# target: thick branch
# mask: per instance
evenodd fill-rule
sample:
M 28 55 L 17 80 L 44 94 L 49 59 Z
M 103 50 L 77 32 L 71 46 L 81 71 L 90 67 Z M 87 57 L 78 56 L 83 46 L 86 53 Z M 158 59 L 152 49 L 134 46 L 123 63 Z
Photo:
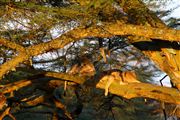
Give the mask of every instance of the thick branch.
M 62 48 L 66 45 L 74 41 L 76 41 L 86 37 L 94 36 L 95 37 L 109 37 L 113 35 L 136 35 L 153 38 L 158 39 L 163 39 L 173 41 L 173 40 L 178 41 L 180 40 L 180 31 L 176 30 L 168 29 L 161 29 L 157 28 L 147 27 L 132 25 L 128 25 L 120 23 L 116 22 L 118 23 L 112 24 L 107 24 L 109 23 L 104 24 L 103 29 L 101 27 L 93 26 L 95 27 L 90 27 L 86 29 L 82 28 L 78 28 L 71 31 L 66 34 L 65 34 L 58 38 L 49 42 L 43 43 L 26 48 L 26 51 L 27 55 L 24 55 L 27 57 L 35 56 L 43 53 L 53 49 L 57 49 Z M 28 58 L 18 56 L 7 63 L 3 64 L 0 69 L 0 77 L 1 77 L 12 68 L 16 66 L 20 63 L 28 59 Z M 6 67 L 8 66 L 6 65 L 10 65 L 13 67 Z M 11 64 L 12 64 L 14 65 L 12 66 Z M 109 33 L 106 32 L 108 31 Z
M 158 39 L 162 39 L 170 41 L 179 41 L 180 39 L 180 32 L 179 30 L 167 29 L 163 29 L 148 27 L 134 25 L 130 25 L 124 24 L 118 22 L 112 24 L 104 23 L 104 27 L 103 25 L 101 29 L 101 26 L 97 27 L 97 26 L 90 27 L 86 29 L 84 28 L 78 28 L 71 31 L 67 33 L 56 39 L 46 43 L 41 43 L 41 44 L 29 47 L 27 49 L 29 55 L 34 56 L 48 51 L 52 49 L 57 49 L 62 48 L 66 45 L 74 41 L 80 40 L 80 39 L 88 37 L 110 37 L 114 35 L 135 35 L 142 36 L 150 38 Z
M 27 55 L 23 53 L 20 53 L 19 55 L 13 58 L 13 59 L 6 62 L 0 66 L 0 78 L 2 78 L 5 74 L 9 72 L 10 70 L 15 69 L 16 66 L 20 63 L 28 59 Z
M 14 116 L 10 113 L 11 108 L 9 107 L 4 110 L 6 111 L 2 111 L 4 112 L 0 115 L 0 119 L 2 120 L 5 116 L 9 116 L 9 117 L 13 119 L 11 120 L 16 120 Z
M 169 103 L 180 104 L 180 92 L 176 89 L 172 88 L 164 87 L 159 86 L 146 83 L 133 83 L 126 85 L 121 85 L 116 83 L 118 82 L 114 82 L 110 87 L 109 92 L 110 92 L 117 95 L 122 96 L 128 99 L 139 97 L 145 97 L 154 99 L 162 101 Z M 50 76 L 52 77 L 59 78 L 74 82 L 79 84 L 83 84 L 85 80 L 86 79 L 82 77 L 65 74 L 61 73 L 49 72 L 45 74 L 47 75 L 45 76 Z M 108 81 L 101 81 L 97 83 L 96 87 L 99 88 L 104 89 L 107 82 Z
M 19 52 L 24 52 L 25 51 L 24 47 L 20 45 L 6 39 L 2 38 L 0 38 L 0 46 L 1 44 L 9 48 L 17 50 Z
M 77 75 L 72 75 L 65 73 L 50 72 L 45 73 L 44 75 L 48 77 L 52 77 L 65 80 L 74 82 L 79 84 L 83 84 L 85 81 L 86 80 L 85 77 Z
M 32 84 L 32 80 L 23 80 L 19 81 L 5 85 L 3 86 L 2 91 L 3 94 L 9 93 L 15 91 L 16 91 L 21 88 L 24 87 L 25 87 Z
M 125 85 L 121 85 L 116 83 L 118 82 L 113 82 L 110 87 L 109 90 L 110 93 L 127 98 L 128 99 L 139 97 L 151 98 L 154 99 L 169 103 L 178 104 L 180 104 L 180 92 L 176 89 L 172 88 L 164 87 L 159 86 L 146 83 L 132 83 Z M 46 76 L 62 79 L 69 81 L 74 82 L 78 84 L 83 84 L 86 79 L 82 77 L 71 75 L 70 75 L 63 73 L 52 73 L 48 72 L 43 74 Z M 2 88 L 2 93 L 8 93 L 21 88 L 29 85 L 33 83 L 32 82 L 31 80 L 22 80 L 5 86 L 3 90 Z M 107 82 L 108 81 L 101 81 L 97 83 L 96 87 L 99 88 L 104 89 Z
M 158 18 L 156 14 L 149 10 L 145 4 L 144 6 L 144 3 L 138 0 L 126 0 L 122 7 L 123 7 L 124 12 L 126 12 L 133 22 L 133 24 L 142 25 L 147 25 L 156 28 L 160 28 L 165 30 L 169 28 L 164 24 L 162 20 Z M 165 56 L 164 58 L 162 55 L 163 54 L 158 51 L 153 52 L 151 51 L 144 51 L 145 54 L 149 56 L 152 60 L 158 64 L 161 69 L 162 70 L 166 72 L 170 77 L 173 84 L 180 90 L 180 77 L 179 73 L 180 73 L 179 69 L 180 63 L 178 62 L 180 57 L 180 52 L 178 51 L 176 51 L 175 55 L 166 48 L 162 49 L 163 53 Z M 140 38 L 138 37 L 136 38 L 134 37 L 130 39 L 134 39 L 131 41 L 137 41 L 135 40 Z M 176 34 L 176 32 L 171 32 L 169 30 L 166 32 L 169 32 L 172 34 Z M 156 32 L 158 33 L 159 31 L 161 34 L 161 30 L 160 30 Z M 164 34 L 161 36 L 166 35 L 167 35 L 167 34 Z M 156 35 L 156 33 L 152 33 L 155 35 Z M 119 1 L 120 3 L 123 1 Z M 169 36 L 168 34 L 169 38 L 171 35 Z M 166 39 L 168 39 L 167 38 L 163 38 Z M 141 41 L 140 39 L 139 41 Z
M 109 89 L 109 92 L 113 94 L 115 94 L 119 96 L 122 96 L 128 99 L 140 97 L 156 99 L 157 100 L 169 103 L 180 104 L 180 93 L 177 89 L 165 87 L 158 86 L 150 84 L 144 83 L 132 83 L 130 84 L 124 85 L 112 84 Z M 107 82 L 108 81 L 101 81 L 95 86 L 98 88 L 104 89 Z
M 180 30 L 169 29 L 165 28 L 167 29 L 159 28 L 155 28 L 147 26 L 134 25 L 128 24 L 123 24 L 119 22 L 115 23 L 117 24 L 113 24 L 105 25 L 103 28 L 108 31 L 112 34 L 117 35 L 131 35 L 142 36 L 148 38 L 158 39 L 170 41 L 180 41 Z M 145 41 L 144 39 L 143 41 Z M 134 42 L 136 42 L 135 40 Z

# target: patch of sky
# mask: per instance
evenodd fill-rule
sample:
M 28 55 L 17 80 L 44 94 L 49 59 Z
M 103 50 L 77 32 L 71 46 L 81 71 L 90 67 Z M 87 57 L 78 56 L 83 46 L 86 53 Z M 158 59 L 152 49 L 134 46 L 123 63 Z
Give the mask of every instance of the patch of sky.
M 66 33 L 71 30 L 77 27 L 79 24 L 77 21 L 71 21 L 65 24 L 58 24 L 52 28 L 51 28 L 50 32 L 53 40 L 54 39 L 59 37 L 63 34 Z
M 25 31 L 29 30 L 29 26 L 30 28 L 29 24 L 28 26 L 29 20 L 24 18 L 23 19 L 21 18 L 16 18 L 16 20 L 9 20 L 9 21 L 4 23 L 4 26 L 1 26 L 2 29 L 0 30 L 25 30 Z

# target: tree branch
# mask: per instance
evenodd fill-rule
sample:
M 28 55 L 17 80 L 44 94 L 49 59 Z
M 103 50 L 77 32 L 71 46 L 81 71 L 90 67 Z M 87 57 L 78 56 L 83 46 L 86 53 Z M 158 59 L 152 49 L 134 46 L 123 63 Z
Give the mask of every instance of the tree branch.
M 79 84 L 83 84 L 86 80 L 85 77 L 77 75 L 72 75 L 65 73 L 50 72 L 46 72 L 44 75 L 47 77 L 52 77 L 65 80 L 68 81 L 74 82 Z
M 27 54 L 23 53 L 20 53 L 19 55 L 13 58 L 13 59 L 6 62 L 0 66 L 0 79 L 4 77 L 3 76 L 9 72 L 10 70 L 14 69 L 15 71 L 16 66 L 20 64 L 18 63 L 20 63 L 24 61 L 28 60 L 28 58 Z
M 131 83 L 124 85 L 117 84 L 117 82 L 113 82 L 110 87 L 109 90 L 109 92 L 116 95 L 121 96 L 128 99 L 140 97 L 149 98 L 165 102 L 170 103 L 176 104 L 180 104 L 180 93 L 177 89 L 159 86 L 146 83 Z M 62 79 L 69 81 L 74 82 L 78 84 L 82 84 L 84 83 L 86 79 L 82 77 L 74 75 L 69 75 L 65 73 L 61 73 L 49 72 L 43 74 L 46 76 Z M 13 83 L 8 84 L 10 85 L 5 85 L 3 90 L 2 91 L 3 94 L 8 93 L 21 88 L 29 85 L 32 84 L 32 80 L 23 80 Z M 107 82 L 106 80 L 100 80 L 96 85 L 97 88 L 104 89 Z
M 2 87 L 2 92 L 3 94 L 10 93 L 14 91 L 17 91 L 19 89 L 32 84 L 32 80 L 21 80 L 19 81 L 5 85 Z
M 142 36 L 148 38 L 159 39 L 169 41 L 180 41 L 180 30 L 169 29 L 165 28 L 155 28 L 147 26 L 134 25 L 128 24 L 123 24 L 120 22 L 116 22 L 118 23 L 105 25 L 104 24 L 103 28 L 108 31 L 112 34 L 117 35 L 131 35 Z M 142 40 L 145 41 L 147 40 Z M 134 42 L 136 42 L 135 40 Z
M 119 85 L 114 83 L 110 85 L 109 91 L 110 93 L 115 94 L 119 96 L 121 96 L 125 98 L 130 99 L 139 97 L 150 98 L 161 101 L 169 103 L 178 104 L 180 104 L 180 93 L 177 89 L 165 87 L 158 86 L 146 83 L 132 83 L 125 85 Z M 98 88 L 104 89 L 107 82 L 108 81 L 101 81 L 95 86 Z
M 0 68 L 0 78 L 2 78 L 2 76 L 14 67 L 15 67 L 20 63 L 30 58 L 27 57 L 35 56 L 51 50 L 53 49 L 57 49 L 62 48 L 66 45 L 74 41 L 77 41 L 83 38 L 91 36 L 98 37 L 109 37 L 113 35 L 136 35 L 141 36 L 158 39 L 162 39 L 172 41 L 179 41 L 180 39 L 180 31 L 178 30 L 168 29 L 164 29 L 148 27 L 133 25 L 125 25 L 119 22 L 111 24 L 105 23 L 104 24 L 103 29 L 100 27 L 95 26 L 87 28 L 88 29 L 82 28 L 78 28 L 71 31 L 63 35 L 56 39 L 49 42 L 43 43 L 25 48 L 26 53 L 25 57 L 22 57 L 22 58 L 19 56 L 14 59 L 3 64 Z M 11 67 L 7 67 L 7 65 L 11 65 Z M 106 32 L 108 31 L 109 33 Z
M 9 48 L 17 50 L 19 52 L 24 52 L 25 51 L 24 47 L 18 44 L 3 38 L 0 38 L 0 46 L 1 44 Z

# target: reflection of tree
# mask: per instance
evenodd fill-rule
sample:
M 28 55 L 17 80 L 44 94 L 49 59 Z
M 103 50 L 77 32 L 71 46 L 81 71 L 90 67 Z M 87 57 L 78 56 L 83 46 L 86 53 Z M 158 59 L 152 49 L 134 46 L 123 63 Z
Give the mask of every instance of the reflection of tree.
M 180 84 L 179 80 L 180 76 L 180 61 L 179 43 L 180 37 L 180 31 L 169 28 L 152 12 L 141 2 L 137 0 L 132 1 L 130 0 L 116 2 L 114 1 L 89 1 L 85 2 L 80 0 L 67 2 L 64 5 L 63 2 L 49 1 L 46 0 L 33 3 L 33 1 L 23 2 L 2 2 L 1 19 L 1 26 L 0 52 L 1 64 L 0 68 L 1 88 L 1 92 L 0 97 L 5 98 L 0 101 L 4 107 L 7 100 L 9 103 L 1 116 L 1 118 L 8 114 L 13 120 L 14 118 L 11 113 L 15 114 L 28 108 L 40 105 L 47 106 L 48 112 L 52 115 L 54 119 L 73 119 L 81 114 L 86 106 L 81 103 L 92 101 L 96 102 L 105 101 L 101 91 L 95 88 L 105 89 L 110 78 L 114 79 L 109 88 L 109 93 L 129 99 L 134 98 L 145 98 L 154 99 L 162 102 L 174 104 L 180 104 L 180 93 L 179 95 Z M 169 88 L 152 84 L 153 82 L 150 78 L 164 71 L 168 74 L 174 88 Z M 54 39 L 51 32 L 55 25 L 62 35 Z M 108 103 L 110 110 L 114 109 L 110 103 L 114 100 L 114 96 L 110 94 Z M 125 74 L 128 70 L 134 73 L 133 78 L 140 82 L 132 83 L 132 75 Z M 56 6 L 60 7 L 45 7 L 44 4 L 49 2 Z M 69 89 L 62 93 L 65 80 L 68 88 Z M 171 105 L 167 105 L 168 113 L 174 109 Z M 9 26 L 14 27 L 12 30 L 6 28 L 8 22 L 11 22 Z M 128 81 L 128 84 L 119 84 L 119 81 L 123 82 L 123 79 Z M 150 99 L 147 104 L 158 104 L 158 102 L 154 103 Z M 173 111 L 178 116 L 179 109 Z M 122 100 L 116 104 L 121 106 Z M 69 106 L 74 106 L 71 110 Z M 73 105 L 69 105 L 72 101 Z M 143 104 L 145 102 L 140 100 Z

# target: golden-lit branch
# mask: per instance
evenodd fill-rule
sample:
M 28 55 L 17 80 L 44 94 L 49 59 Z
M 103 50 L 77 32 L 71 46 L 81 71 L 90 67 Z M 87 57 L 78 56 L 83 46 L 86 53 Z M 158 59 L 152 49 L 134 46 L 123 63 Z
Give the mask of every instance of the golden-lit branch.
M 10 113 L 11 108 L 9 107 L 4 110 L 6 111 L 2 111 L 4 112 L 0 115 L 0 119 L 3 120 L 3 119 L 5 116 L 9 116 L 12 120 L 16 120 L 14 116 Z
M 159 86 L 146 83 L 138 83 L 138 80 L 134 80 L 130 82 L 129 79 L 126 78 L 126 75 L 124 75 L 124 81 L 130 84 L 117 84 L 117 81 L 121 81 L 123 80 L 116 80 L 118 79 L 117 77 L 115 82 L 114 80 L 108 90 L 108 91 L 113 94 L 115 94 L 124 97 L 128 99 L 139 97 L 145 97 L 154 99 L 162 101 L 169 103 L 178 104 L 180 104 L 180 92 L 176 89 L 172 88 L 164 87 Z M 67 80 L 73 82 L 80 84 L 83 84 L 85 80 L 84 78 L 75 76 L 71 75 L 70 74 L 68 78 L 68 75 L 66 73 L 65 76 L 67 76 L 62 78 L 63 79 L 69 78 Z M 104 89 L 106 88 L 107 80 L 109 79 L 104 79 L 106 80 L 99 80 L 101 81 L 97 83 L 96 87 L 99 88 Z M 63 74 L 64 73 L 48 73 L 50 77 L 54 76 L 52 77 L 58 76 L 60 79 Z M 82 79 L 80 80 L 79 78 L 80 78 Z M 70 78 L 72 79 L 69 79 Z
M 46 101 L 48 98 L 47 96 L 42 95 L 40 96 L 39 96 L 35 98 L 32 100 L 25 101 L 25 103 L 29 106 L 35 106 Z
M 1 65 L 0 70 L 0 77 L 4 76 L 3 75 L 14 67 L 26 60 L 28 59 L 26 55 L 28 55 L 28 57 L 35 56 L 51 50 L 53 49 L 57 49 L 62 48 L 66 45 L 74 41 L 80 40 L 80 39 L 91 36 L 98 37 L 109 37 L 113 35 L 133 35 L 142 36 L 150 38 L 161 39 L 172 41 L 179 41 L 180 39 L 180 31 L 178 30 L 168 29 L 152 28 L 152 27 L 132 25 L 123 24 L 119 22 L 111 24 L 105 23 L 103 23 L 103 26 L 101 26 L 97 27 L 97 26 L 90 27 L 86 29 L 82 28 L 78 28 L 71 31 L 63 35 L 56 39 L 49 42 L 43 43 L 25 48 L 26 53 L 25 57 L 16 57 L 16 61 L 15 59 L 13 59 L 7 63 Z M 7 64 L 12 66 L 13 67 L 8 67 Z M 13 65 L 13 66 L 11 65 L 12 63 Z
M 50 77 L 58 78 L 64 80 L 77 83 L 79 84 L 83 84 L 84 83 L 86 79 L 82 76 L 77 75 L 73 75 L 65 73 L 50 72 L 48 72 L 44 74 L 45 76 Z
M 144 83 L 132 83 L 124 85 L 121 85 L 112 83 L 110 87 L 109 88 L 109 92 L 116 95 L 121 96 L 125 98 L 130 99 L 139 97 L 150 98 L 161 101 L 169 103 L 178 104 L 180 104 L 180 93 L 177 89 L 165 87 L 158 86 L 150 84 Z M 104 89 L 107 83 L 107 81 L 101 81 L 95 86 L 98 88 Z
M 73 119 L 71 115 L 66 108 L 66 106 L 62 104 L 59 100 L 54 99 L 54 104 L 55 102 L 56 107 L 62 110 L 63 110 L 65 116 L 68 117 L 69 120 L 73 120 Z
M 0 66 L 0 79 L 6 74 L 12 70 L 13 68 L 15 71 L 16 66 L 23 62 L 24 61 L 28 60 L 29 59 L 26 53 L 21 53 L 17 56 L 16 56 L 10 60 L 6 62 Z
M 164 37 L 163 39 L 159 38 L 155 38 L 158 39 L 172 41 L 165 37 L 174 38 L 173 37 L 175 35 L 179 32 L 168 28 L 164 22 L 153 12 L 148 9 L 148 8 L 142 1 L 136 0 L 130 1 L 132 0 L 126 0 L 126 5 L 125 3 L 122 7 L 125 13 L 127 13 L 129 18 L 131 18 L 133 22 L 133 24 L 145 26 L 150 26 L 154 28 L 157 28 L 151 33 L 154 35 Z M 179 58 L 180 60 L 180 54 L 179 50 L 176 50 L 172 49 L 173 47 L 171 49 L 167 48 L 162 48 L 161 50 L 163 51 L 144 51 L 144 53 L 160 67 L 162 71 L 165 71 L 169 76 L 173 85 L 177 87 L 180 91 L 180 68 Z M 136 36 L 136 38 L 134 37 L 128 38 L 132 39 L 130 41 L 142 41 L 142 39 L 140 40 L 140 37 Z M 179 40 L 179 36 L 178 38 L 174 37 L 175 38 L 178 39 L 174 41 L 178 41 Z M 164 34 L 165 31 L 170 33 Z M 146 34 L 150 35 L 149 33 L 150 31 Z M 162 29 L 163 31 L 159 30 Z M 119 1 L 120 3 L 122 2 L 120 1 Z M 143 40 L 145 39 L 144 37 Z M 133 13 L 132 11 L 133 9 Z
M 180 104 L 180 92 L 176 89 L 172 88 L 164 87 L 159 86 L 146 83 L 135 83 L 123 84 L 117 84 L 117 81 L 113 81 L 108 91 L 113 94 L 129 99 L 139 97 L 145 97 L 154 99 L 162 101 L 169 103 L 178 104 Z M 46 76 L 62 79 L 73 82 L 78 84 L 82 84 L 84 83 L 86 79 L 85 78 L 74 75 L 69 75 L 65 73 L 55 73 L 48 72 L 43 74 Z M 17 82 L 8 84 L 7 86 L 6 84 L 2 90 L 2 92 L 3 94 L 12 92 L 21 88 L 29 85 L 32 84 L 32 80 L 22 80 Z M 97 83 L 96 87 L 98 88 L 105 89 L 105 87 L 107 83 L 107 79 L 103 80 L 99 80 L 101 81 Z M 120 79 L 119 81 L 121 81 Z
M 3 38 L 0 38 L 0 45 L 2 45 L 15 50 L 19 52 L 25 52 L 25 48 L 22 46 L 18 44 Z
M 126 0 L 126 4 L 123 6 L 121 6 L 127 14 L 129 19 L 133 18 L 133 25 L 129 20 L 129 24 L 117 20 L 117 19 L 112 22 L 104 22 L 92 24 L 88 26 L 81 26 L 74 29 L 70 31 L 51 41 L 27 47 L 24 47 L 13 42 L 7 40 L 3 38 L 0 38 L 0 45 L 2 45 L 17 51 L 18 55 L 6 62 L 0 66 L 0 79 L 11 70 L 15 68 L 20 64 L 34 56 L 56 49 L 60 49 L 72 42 L 80 40 L 87 37 L 111 37 L 115 35 L 130 36 L 128 38 L 136 36 L 142 37 L 144 39 L 131 39 L 131 42 L 150 41 L 147 39 L 158 39 L 171 42 L 173 41 L 180 42 L 180 30 L 176 30 L 168 28 L 155 15 L 155 17 L 138 0 L 133 0 L 136 2 L 132 2 L 132 0 Z M 111 93 L 128 99 L 140 97 L 146 98 L 150 98 L 164 102 L 176 104 L 180 104 L 180 93 L 177 89 L 158 86 L 146 83 L 140 83 L 133 74 L 126 74 L 124 72 L 120 74 L 116 73 L 105 74 L 96 85 L 96 88 L 105 89 L 107 95 L 108 90 Z M 176 62 L 180 57 L 180 53 L 172 54 L 168 51 L 164 50 L 164 54 L 158 56 L 155 54 L 150 53 L 150 58 L 152 58 L 155 62 L 159 63 L 160 68 L 166 72 L 171 78 L 176 87 L 180 89 L 180 85 L 179 78 L 180 80 L 179 62 Z M 42 73 L 44 77 L 49 77 L 56 78 L 60 80 L 70 81 L 79 84 L 83 84 L 86 80 L 87 76 L 84 76 L 84 72 L 86 75 L 89 71 L 93 71 L 91 77 L 94 76 L 94 69 L 90 69 L 93 67 L 86 66 L 90 64 L 84 64 L 79 67 L 76 64 L 72 69 L 72 73 L 68 74 L 66 73 L 46 72 Z M 23 87 L 26 87 L 34 83 L 37 79 L 32 80 L 20 80 L 20 81 L 1 86 L 1 93 L 3 97 L 7 93 L 11 93 L 18 90 Z M 59 101 L 54 99 L 55 107 L 62 109 L 67 117 L 72 120 L 71 114 L 67 111 L 65 106 Z M 45 101 L 45 96 L 40 96 L 32 100 L 25 102 L 31 106 L 34 106 Z M 14 118 L 10 113 L 10 108 L 7 108 L 4 112 L 0 117 L 2 120 L 7 114 L 14 119 Z M 106 56 L 104 50 L 100 50 L 100 53 L 106 62 Z M 143 11 L 142 18 L 140 14 L 139 10 Z M 139 13 L 132 12 L 133 9 L 137 10 Z M 171 60 L 176 57 L 176 61 Z M 50 87 L 50 84 L 45 84 L 49 87 Z M 111 80 L 109 84 L 107 80 Z M 79 69 L 84 67 L 86 69 Z M 50 82 L 48 81 L 42 81 L 42 82 Z M 129 14 L 130 11 L 133 14 Z M 166 56 L 163 59 L 162 56 Z M 41 84 L 41 81 L 37 82 Z M 160 53 L 158 50 L 158 54 Z
M 2 110 L 4 106 L 5 106 L 7 101 L 6 102 L 6 97 L 5 96 L 1 91 L 0 93 L 0 110 Z
M 1 90 L 1 91 L 3 94 L 10 93 L 14 91 L 16 91 L 23 87 L 25 87 L 32 84 L 32 80 L 20 80 L 22 81 L 13 82 L 15 83 L 10 83 L 6 85 L 4 85 L 2 89 Z
M 128 24 L 124 24 L 120 22 L 115 23 L 111 24 L 106 25 L 106 23 L 103 27 L 104 29 L 108 31 L 112 34 L 117 35 L 131 35 L 142 36 L 148 38 L 159 39 L 169 41 L 180 41 L 180 30 L 171 29 L 169 28 L 170 29 L 160 28 L 155 28 L 147 26 L 134 25 Z M 144 41 L 146 41 L 145 39 Z M 134 42 L 136 42 L 135 40 Z

